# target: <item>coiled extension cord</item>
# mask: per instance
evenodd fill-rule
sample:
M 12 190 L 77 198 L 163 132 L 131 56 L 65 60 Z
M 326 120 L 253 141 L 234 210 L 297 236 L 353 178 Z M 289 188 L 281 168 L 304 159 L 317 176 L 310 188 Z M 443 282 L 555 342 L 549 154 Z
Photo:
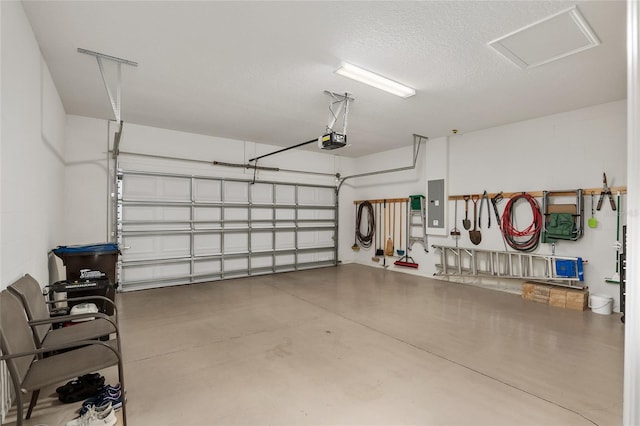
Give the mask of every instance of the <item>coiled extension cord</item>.
M 510 247 L 519 251 L 528 252 L 534 251 L 538 246 L 543 223 L 543 219 L 539 204 L 535 198 L 525 192 L 521 194 L 511 197 L 505 207 L 502 218 L 502 232 L 505 240 Z M 515 204 L 522 199 L 528 201 L 532 211 L 532 222 L 528 227 L 522 230 L 517 229 L 514 223 L 514 216 Z
M 374 212 L 372 204 L 368 201 L 364 201 L 359 204 L 358 211 L 356 219 L 356 235 L 359 245 L 364 248 L 370 248 L 372 244 L 374 238 L 375 226 L 375 221 Z M 361 233 L 361 225 L 363 209 L 367 208 L 367 222 L 368 226 L 366 235 Z

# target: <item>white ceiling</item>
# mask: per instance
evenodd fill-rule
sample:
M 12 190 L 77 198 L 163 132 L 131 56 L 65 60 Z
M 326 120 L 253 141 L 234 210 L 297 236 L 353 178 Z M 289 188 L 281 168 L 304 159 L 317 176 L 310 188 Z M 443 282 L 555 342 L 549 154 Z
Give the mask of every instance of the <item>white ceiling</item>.
M 322 91 L 349 92 L 355 97 L 349 116 L 348 147 L 332 152 L 339 155 L 358 156 L 411 144 L 413 132 L 434 138 L 451 134 L 452 129 L 466 132 L 626 98 L 625 1 L 513 1 L 341 2 L 319 1 L 280 2 L 262 1 L 205 2 L 167 1 L 116 2 L 76 1 L 24 1 L 24 6 L 67 113 L 102 118 L 114 117 L 94 58 L 76 52 L 79 47 L 139 62 L 138 68 L 123 67 L 122 118 L 126 122 L 277 145 L 288 146 L 320 136 L 329 119 L 329 97 Z M 576 4 L 603 44 L 592 49 L 529 70 L 520 69 L 489 47 L 488 42 Z M 414 87 L 418 94 L 404 100 L 332 73 L 344 60 Z M 114 67 L 106 69 L 115 77 Z

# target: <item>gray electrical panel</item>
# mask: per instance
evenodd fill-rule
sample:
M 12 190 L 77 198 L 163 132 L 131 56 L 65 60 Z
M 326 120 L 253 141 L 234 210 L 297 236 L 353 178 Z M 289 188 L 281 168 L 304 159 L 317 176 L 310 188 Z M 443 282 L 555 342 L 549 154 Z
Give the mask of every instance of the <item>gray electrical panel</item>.
M 426 206 L 427 228 L 437 228 L 444 229 L 445 225 L 445 206 L 446 202 L 445 195 L 445 179 L 439 179 L 437 180 L 429 180 L 427 183 L 427 201 Z

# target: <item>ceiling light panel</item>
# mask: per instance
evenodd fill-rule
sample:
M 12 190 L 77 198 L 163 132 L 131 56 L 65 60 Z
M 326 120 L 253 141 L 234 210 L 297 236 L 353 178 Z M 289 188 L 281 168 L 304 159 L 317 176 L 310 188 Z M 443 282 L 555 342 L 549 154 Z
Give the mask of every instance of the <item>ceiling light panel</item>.
M 335 73 L 371 86 L 387 92 L 403 98 L 407 98 L 416 94 L 415 89 L 409 87 L 372 72 L 366 70 L 351 64 L 346 63 L 342 63 L 341 67 L 336 70 Z
M 575 6 L 571 8 L 550 16 L 493 41 L 488 44 L 521 68 L 526 69 L 542 65 L 597 46 L 601 43 L 579 10 Z

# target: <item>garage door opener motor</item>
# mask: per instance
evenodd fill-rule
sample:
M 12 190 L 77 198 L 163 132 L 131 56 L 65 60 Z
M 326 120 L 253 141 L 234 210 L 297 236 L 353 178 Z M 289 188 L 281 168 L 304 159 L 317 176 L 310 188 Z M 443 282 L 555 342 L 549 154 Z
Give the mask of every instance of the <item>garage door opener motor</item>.
M 343 147 L 347 145 L 347 128 L 349 108 L 349 103 L 354 100 L 348 93 L 340 94 L 328 91 L 324 91 L 331 97 L 329 108 L 331 116 L 326 128 L 326 132 L 318 138 L 318 148 L 326 150 L 331 150 Z M 343 124 L 342 131 L 338 134 L 333 128 L 342 113 Z M 337 109 L 334 109 L 337 104 Z

